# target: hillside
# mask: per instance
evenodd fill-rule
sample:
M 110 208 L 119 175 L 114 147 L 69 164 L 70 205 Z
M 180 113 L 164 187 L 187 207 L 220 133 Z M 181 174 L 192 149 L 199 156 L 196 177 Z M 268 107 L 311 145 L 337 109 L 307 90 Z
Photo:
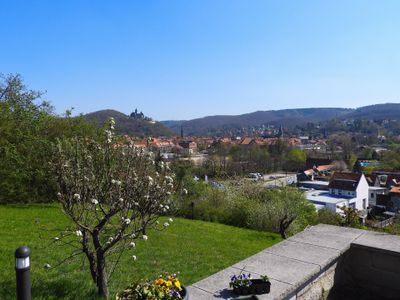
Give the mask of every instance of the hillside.
M 379 120 L 385 120 L 383 119 L 392 120 L 400 120 L 400 103 L 387 103 L 385 104 L 379 104 L 361 107 L 350 113 L 345 117 L 348 118 L 360 119 Z
M 220 134 L 232 130 L 238 130 L 242 128 L 255 127 L 268 124 L 277 126 L 281 124 L 285 127 L 293 127 L 297 125 L 302 125 L 310 121 L 317 122 L 333 118 L 339 118 L 353 111 L 352 109 L 338 108 L 307 108 L 303 109 L 289 109 L 281 110 L 261 111 L 245 114 L 233 116 L 223 115 L 211 116 L 175 123 L 170 121 L 163 123 L 178 134 L 180 130 L 181 125 L 184 129 L 185 134 L 190 135 L 209 135 Z
M 96 125 L 101 126 L 111 117 L 115 118 L 116 124 L 116 128 L 119 133 L 132 135 L 133 136 L 143 137 L 152 136 L 169 136 L 174 135 L 172 131 L 159 122 L 155 122 L 147 121 L 142 119 L 138 119 L 132 118 L 120 112 L 113 110 L 101 110 L 84 115 L 84 118 L 88 121 Z

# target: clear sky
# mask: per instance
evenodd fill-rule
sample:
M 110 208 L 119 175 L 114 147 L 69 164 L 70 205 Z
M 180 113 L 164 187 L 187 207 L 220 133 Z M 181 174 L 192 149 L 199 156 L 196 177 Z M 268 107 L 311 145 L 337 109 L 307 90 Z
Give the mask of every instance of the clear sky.
M 375 0 L 312 1 L 192 0 L 128 1 L 50 0 L 22 1 L 1 1 L 0 10 L 0 73 L 21 73 L 30 89 L 47 90 L 46 96 L 60 113 L 73 106 L 76 114 L 110 108 L 128 113 L 137 108 L 157 120 L 186 119 L 219 114 L 238 114 L 262 110 L 304 107 L 357 107 L 371 104 L 400 101 L 400 1 Z

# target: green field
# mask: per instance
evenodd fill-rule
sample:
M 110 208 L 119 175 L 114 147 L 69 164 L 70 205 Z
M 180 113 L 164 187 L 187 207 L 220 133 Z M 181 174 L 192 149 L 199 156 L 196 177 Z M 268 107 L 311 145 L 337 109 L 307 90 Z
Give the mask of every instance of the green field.
M 260 232 L 213 223 L 181 219 L 177 218 L 165 232 L 151 231 L 147 242 L 143 241 L 138 241 L 136 249 L 125 252 L 119 266 L 112 278 L 110 284 L 110 290 L 112 298 L 118 290 L 124 287 L 129 283 L 140 278 L 152 278 L 161 272 L 180 272 L 182 282 L 188 285 L 231 265 L 276 243 L 281 240 L 277 234 Z M 49 270 L 44 270 L 43 266 L 46 262 L 53 266 L 67 256 L 70 250 L 58 246 L 52 242 L 52 238 L 56 236 L 69 225 L 67 218 L 62 214 L 59 207 L 55 205 L 46 205 L 6 206 L 2 205 L 0 209 L 0 299 L 15 299 L 15 285 L 14 252 L 17 247 L 23 245 L 28 245 L 32 249 L 31 262 L 31 274 L 33 299 L 96 299 L 95 287 L 91 280 L 84 256 L 78 256 L 74 261 Z M 133 261 L 132 255 L 137 255 L 137 261 Z

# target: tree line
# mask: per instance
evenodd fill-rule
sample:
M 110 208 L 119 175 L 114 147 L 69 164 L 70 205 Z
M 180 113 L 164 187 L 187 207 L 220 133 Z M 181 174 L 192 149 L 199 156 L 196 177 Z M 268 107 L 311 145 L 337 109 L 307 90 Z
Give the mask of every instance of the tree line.
M 0 203 L 14 203 L 45 202 L 54 201 L 56 193 L 56 186 L 50 163 L 53 144 L 57 138 L 79 136 L 99 136 L 99 130 L 86 122 L 80 117 L 72 118 L 69 110 L 64 117 L 60 117 L 55 114 L 54 109 L 49 102 L 43 99 L 44 94 L 27 88 L 20 75 L 0 75 Z

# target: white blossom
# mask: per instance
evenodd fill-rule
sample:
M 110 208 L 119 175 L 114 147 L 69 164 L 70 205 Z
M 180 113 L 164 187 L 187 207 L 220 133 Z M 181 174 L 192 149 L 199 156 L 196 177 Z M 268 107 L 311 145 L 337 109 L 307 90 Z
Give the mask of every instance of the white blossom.
M 111 181 L 112 184 L 115 184 L 116 182 L 115 178 L 114 180 L 113 178 Z
M 81 198 L 79 194 L 77 194 L 77 193 L 73 195 L 73 198 L 77 200 L 81 200 L 79 199 Z
M 165 193 L 169 196 L 170 194 L 171 196 L 171 192 L 168 191 L 168 192 Z
M 97 199 L 92 199 L 91 202 L 92 204 L 97 205 L 99 203 Z
M 134 233 L 133 232 L 130 236 L 132 239 L 136 237 L 136 234 Z
M 51 265 L 47 263 L 45 263 L 44 266 L 45 269 L 50 269 L 51 267 Z
M 167 205 L 165 205 L 165 209 L 168 210 L 169 210 L 169 206 Z
M 61 197 L 62 195 L 59 191 L 57 194 L 58 197 Z
M 129 225 L 131 222 L 132 221 L 128 218 L 124 220 L 125 224 Z
M 123 198 L 119 198 L 119 201 L 122 202 L 125 200 Z
M 183 188 L 183 192 L 184 194 L 188 194 L 188 193 L 187 189 Z
M 53 239 L 54 241 L 58 241 L 59 239 L 59 237 L 54 237 Z
M 135 262 L 137 259 L 136 255 L 133 255 L 132 258 Z
M 133 248 L 137 247 L 136 246 L 135 242 L 131 242 L 129 245 Z
M 169 222 L 171 222 L 172 224 L 173 220 L 172 218 L 171 218 L 169 218 Z
M 148 236 L 146 235 L 144 235 L 142 236 L 143 240 L 147 241 L 148 240 Z
M 83 235 L 81 230 L 76 230 L 75 232 L 76 236 L 81 237 Z
M 164 227 L 168 227 L 170 224 L 167 222 L 165 222 L 164 225 Z

